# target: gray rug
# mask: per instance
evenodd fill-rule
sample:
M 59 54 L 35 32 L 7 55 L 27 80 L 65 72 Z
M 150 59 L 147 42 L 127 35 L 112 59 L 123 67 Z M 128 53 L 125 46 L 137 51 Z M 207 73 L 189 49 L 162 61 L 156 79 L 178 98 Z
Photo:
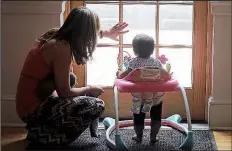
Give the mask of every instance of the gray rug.
M 150 146 L 149 143 L 149 134 L 150 130 L 145 128 L 144 133 L 144 138 L 142 143 L 137 143 L 130 139 L 134 134 L 134 130 L 132 129 L 121 129 L 120 132 L 122 136 L 123 139 L 127 145 L 130 151 L 163 151 L 174 150 L 178 150 L 177 148 L 183 141 L 185 137 L 184 135 L 175 130 L 161 130 L 158 135 L 159 140 L 154 146 Z M 106 146 L 105 135 L 105 130 L 98 130 L 101 135 L 100 139 L 96 138 L 91 138 L 87 129 L 71 146 L 72 150 L 76 150 L 77 151 L 81 150 L 96 151 L 110 151 L 110 149 Z M 217 150 L 217 149 L 214 137 L 212 131 L 204 130 L 194 130 L 193 132 L 194 142 L 193 146 L 193 150 L 201 150 L 213 151 Z M 114 135 L 112 133 L 111 138 L 114 139 Z

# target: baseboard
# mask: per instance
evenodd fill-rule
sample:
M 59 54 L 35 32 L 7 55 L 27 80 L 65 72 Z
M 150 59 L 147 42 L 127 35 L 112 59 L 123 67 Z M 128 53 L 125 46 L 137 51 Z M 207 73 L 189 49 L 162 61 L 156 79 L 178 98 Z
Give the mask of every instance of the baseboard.
M 211 98 L 209 102 L 209 112 L 208 116 L 209 118 L 209 128 L 213 130 L 232 130 L 232 124 L 231 126 L 232 121 L 231 112 L 231 102 L 229 101 L 221 101 L 223 102 L 222 104 L 218 103 L 220 101 L 216 101 Z M 1 98 L 1 126 L 8 127 L 24 127 L 25 125 L 26 124 L 22 122 L 18 116 L 16 112 L 15 104 L 15 100 L 13 97 L 9 97 L 7 98 Z
M 210 99 L 209 97 L 209 104 L 208 117 L 209 121 L 208 119 L 209 128 L 213 130 L 232 130 L 232 114 L 231 116 L 232 109 L 232 105 L 231 100 L 216 100 L 211 97 Z
M 1 126 L 5 125 L 6 126 L 19 126 L 24 124 L 18 116 L 16 110 L 15 98 L 11 97 L 3 97 L 5 98 L 1 98 Z
M 221 130 L 224 131 L 222 130 L 231 131 L 232 129 L 232 127 L 210 127 L 210 130 Z
M 22 128 L 26 126 L 26 124 L 21 123 L 23 124 L 11 123 L 1 123 L 1 127 L 11 127 L 15 128 L 15 127 L 19 128 L 23 127 Z

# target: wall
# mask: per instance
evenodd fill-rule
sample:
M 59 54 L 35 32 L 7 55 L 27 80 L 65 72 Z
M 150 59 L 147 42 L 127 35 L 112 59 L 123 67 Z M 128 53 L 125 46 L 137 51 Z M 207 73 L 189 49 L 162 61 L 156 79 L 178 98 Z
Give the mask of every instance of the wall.
M 1 59 L 2 61 L 1 56 L 1 55 L 2 49 L 1 51 L 2 46 L 1 43 L 2 37 L 1 39 L 2 35 L 0 35 L 0 68 L 2 65 L 1 61 L 2 63 Z M 2 1 L 0 0 L 0 23 L 1 21 L 0 26 L 0 30 L 2 26 L 1 16 L 2 8 L 1 10 L 1 5 Z M 0 98 L 1 96 L 1 69 L 0 71 Z M 0 105 L 1 107 L 1 103 Z M 0 131 L 1 133 L 1 129 Z M 0 119 L 1 119 L 1 118 L 0 117 Z
M 16 88 L 20 72 L 25 58 L 27 54 L 29 49 L 32 45 L 36 38 L 42 34 L 51 27 L 60 27 L 60 15 L 62 11 L 62 1 L 48 1 L 50 2 L 36 1 L 29 2 L 23 1 L 2 1 L 1 32 L 2 39 L 1 60 L 1 67 L 2 76 L 1 85 L 2 89 L 1 100 L 1 109 L 2 125 L 8 125 L 15 126 L 22 125 L 22 122 L 18 118 L 15 111 L 15 100 Z
M 232 7 L 231 2 L 213 2 L 212 5 L 212 12 L 214 17 L 213 46 L 213 82 L 212 80 L 213 86 L 212 95 L 209 99 L 209 125 L 211 129 L 232 129 L 232 124 L 231 126 L 232 120 L 231 109 L 232 105 L 231 100 L 231 19 L 232 15 L 231 8 Z

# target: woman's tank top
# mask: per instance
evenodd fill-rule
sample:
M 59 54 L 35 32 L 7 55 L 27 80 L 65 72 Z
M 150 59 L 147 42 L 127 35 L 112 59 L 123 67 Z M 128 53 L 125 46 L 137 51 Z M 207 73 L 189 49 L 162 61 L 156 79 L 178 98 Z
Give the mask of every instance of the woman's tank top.
M 42 55 L 42 52 L 41 45 L 37 44 L 35 44 L 33 48 L 32 47 L 25 61 L 22 69 L 17 87 L 16 100 L 16 108 L 17 112 L 20 117 L 24 116 L 24 115 L 33 113 L 40 104 L 42 100 L 39 100 L 39 98 L 37 94 L 37 89 L 39 82 L 48 76 L 52 73 L 52 67 L 49 66 L 45 61 Z

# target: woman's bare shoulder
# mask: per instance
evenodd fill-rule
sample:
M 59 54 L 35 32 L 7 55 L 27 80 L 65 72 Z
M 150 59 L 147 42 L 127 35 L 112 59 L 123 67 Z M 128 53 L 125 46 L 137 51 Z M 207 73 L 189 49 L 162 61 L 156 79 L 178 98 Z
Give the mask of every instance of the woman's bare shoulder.
M 69 43 L 65 41 L 51 40 L 50 41 L 46 43 L 43 47 L 44 47 L 43 53 L 49 62 L 53 62 L 54 60 L 62 58 L 61 60 L 68 59 L 69 61 L 71 57 L 71 53 Z
M 70 47 L 69 43 L 63 40 L 59 41 L 61 40 L 57 41 L 57 40 L 53 42 L 54 44 L 53 50 L 52 48 L 53 54 L 54 54 L 58 57 L 70 57 L 71 55 Z
M 68 42 L 64 40 L 58 40 L 60 41 L 55 41 L 57 47 L 66 48 L 66 49 L 70 49 L 70 46 Z
M 70 49 L 70 46 L 68 42 L 64 40 L 57 40 L 53 39 L 49 41 L 46 43 L 46 46 L 47 48 L 50 47 L 57 49 Z

